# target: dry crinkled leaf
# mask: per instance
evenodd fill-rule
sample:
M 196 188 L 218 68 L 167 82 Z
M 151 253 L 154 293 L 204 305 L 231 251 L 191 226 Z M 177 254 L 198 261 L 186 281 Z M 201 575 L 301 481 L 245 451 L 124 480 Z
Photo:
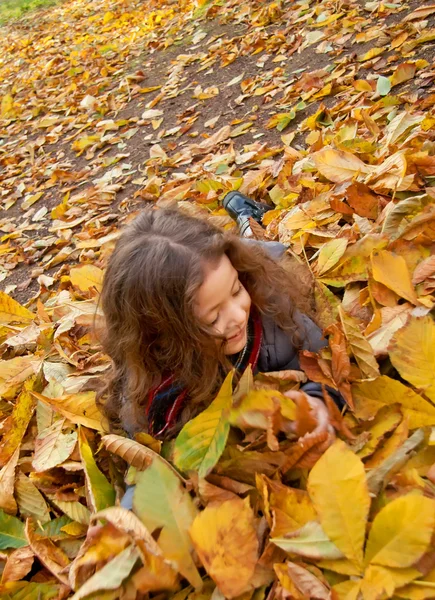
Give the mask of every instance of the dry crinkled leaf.
M 235 598 L 247 590 L 254 571 L 258 555 L 258 542 L 254 525 L 254 516 L 248 502 L 237 498 L 215 506 L 207 506 L 195 519 L 190 530 L 190 534 L 197 552 L 206 570 L 215 582 L 222 594 L 228 598 Z
M 17 511 L 17 505 L 14 496 L 14 492 L 15 470 L 18 462 L 20 450 L 18 446 L 8 461 L 2 468 L 0 471 L 0 509 L 4 510 L 7 514 L 15 515 Z
M 141 471 L 147 468 L 155 457 L 155 452 L 138 442 L 125 437 L 119 436 L 114 434 L 110 434 L 102 437 L 102 440 L 107 450 L 121 457 L 130 465 Z
M 324 454 L 311 470 L 308 480 L 308 491 L 320 518 L 323 529 L 330 539 L 357 568 L 362 569 L 363 559 L 363 548 L 370 502 L 363 463 L 342 441 L 337 440 Z M 353 502 L 348 502 L 351 497 Z
M 34 554 L 51 573 L 64 585 L 68 586 L 68 578 L 63 570 L 71 563 L 63 550 L 47 537 L 42 536 L 35 532 L 34 526 L 31 519 L 27 519 L 25 529 L 25 534 L 29 545 Z
M 9 554 L 2 573 L 1 582 L 2 585 L 10 581 L 19 581 L 25 577 L 31 570 L 34 560 L 34 553 L 28 545 L 15 550 Z
M 356 320 L 349 315 L 340 307 L 339 312 L 344 331 L 349 345 L 361 371 L 364 378 L 376 378 L 379 374 L 379 367 L 370 344 L 361 331 Z
M 406 325 L 397 331 L 393 337 L 390 347 L 390 357 L 393 364 L 403 378 L 408 381 L 432 400 L 435 401 L 435 324 L 433 320 L 430 316 L 420 318 L 412 317 Z

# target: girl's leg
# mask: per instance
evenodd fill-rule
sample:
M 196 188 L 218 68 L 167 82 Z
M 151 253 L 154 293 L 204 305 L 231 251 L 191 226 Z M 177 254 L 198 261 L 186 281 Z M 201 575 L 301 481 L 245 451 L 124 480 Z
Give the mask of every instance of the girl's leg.
M 238 191 L 232 191 L 227 194 L 223 201 L 223 206 L 229 214 L 236 222 L 238 224 L 240 235 L 243 237 L 252 237 L 252 231 L 250 225 L 250 220 L 251 218 L 260 224 L 263 216 L 267 211 L 272 210 L 271 206 L 253 200 Z

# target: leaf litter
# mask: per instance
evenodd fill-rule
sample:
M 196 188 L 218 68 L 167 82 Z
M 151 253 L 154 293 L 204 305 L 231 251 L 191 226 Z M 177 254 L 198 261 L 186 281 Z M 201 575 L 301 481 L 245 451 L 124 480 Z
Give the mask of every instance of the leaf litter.
M 255 2 L 159 1 L 79 2 L 74 0 L 4 27 L 0 44 L 0 282 L 0 395 L 0 561 L 2 598 L 157 598 L 330 599 L 432 598 L 434 594 L 435 401 L 434 246 L 435 166 L 434 5 L 411 3 Z M 186 425 L 173 445 L 163 444 L 143 433 L 134 440 L 108 433 L 96 403 L 95 388 L 108 366 L 92 327 L 103 319 L 97 305 L 104 269 L 120 230 L 145 204 L 178 207 L 228 228 L 233 226 L 220 204 L 226 192 L 236 188 L 275 207 L 264 217 L 265 238 L 289 244 L 293 255 L 312 269 L 317 320 L 329 337 L 328 348 L 301 356 L 302 371 L 260 375 L 254 383 L 248 371 L 235 402 L 228 381 L 208 409 Z M 342 415 L 324 392 L 337 439 L 330 447 L 327 434 L 311 435 L 312 423 L 296 390 L 307 378 L 339 389 L 350 408 Z M 137 484 L 131 512 L 118 506 L 127 465 L 127 482 Z M 293 421 L 301 437 L 288 434 Z

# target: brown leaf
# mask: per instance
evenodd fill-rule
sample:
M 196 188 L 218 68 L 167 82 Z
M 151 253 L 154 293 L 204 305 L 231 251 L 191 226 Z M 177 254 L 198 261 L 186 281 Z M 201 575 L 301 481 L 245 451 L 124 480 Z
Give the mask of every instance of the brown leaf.
M 19 581 L 25 577 L 31 570 L 34 560 L 34 553 L 28 545 L 13 551 L 8 557 L 2 573 L 1 584 L 3 585 L 8 582 L 15 581 Z
M 32 551 L 46 568 L 64 585 L 68 586 L 68 578 L 64 571 L 70 564 L 68 557 L 63 550 L 47 537 L 45 537 L 36 533 L 31 519 L 27 519 L 25 529 L 26 538 Z

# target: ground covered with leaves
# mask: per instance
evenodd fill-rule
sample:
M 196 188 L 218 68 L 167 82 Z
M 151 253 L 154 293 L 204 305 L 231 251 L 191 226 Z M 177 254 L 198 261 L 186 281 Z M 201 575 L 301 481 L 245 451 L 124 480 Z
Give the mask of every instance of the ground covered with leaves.
M 238 598 L 242 600 L 435 598 L 435 325 L 432 314 L 435 298 L 435 4 L 343 1 L 296 2 L 73 0 L 3 28 L 0 43 L 0 328 L 0 541 L 1 599 L 67 598 L 213 600 Z M 109 365 L 93 329 L 105 266 L 121 229 L 144 205 L 177 206 L 225 227 L 233 226 L 219 202 L 233 188 L 274 205 L 256 235 L 288 244 L 290 253 L 312 271 L 317 318 L 330 343 L 319 355 L 303 353 L 300 370 L 252 377 L 248 371 L 233 396 L 230 376 L 209 408 L 186 426 L 173 444 L 163 444 L 142 433 L 134 440 L 106 432 L 94 392 Z M 339 389 L 350 408 L 343 416 L 325 394 L 337 438 L 331 446 L 327 434 L 315 435 L 307 406 L 282 395 L 308 379 Z M 137 482 L 133 512 L 118 507 L 128 465 L 127 482 Z

